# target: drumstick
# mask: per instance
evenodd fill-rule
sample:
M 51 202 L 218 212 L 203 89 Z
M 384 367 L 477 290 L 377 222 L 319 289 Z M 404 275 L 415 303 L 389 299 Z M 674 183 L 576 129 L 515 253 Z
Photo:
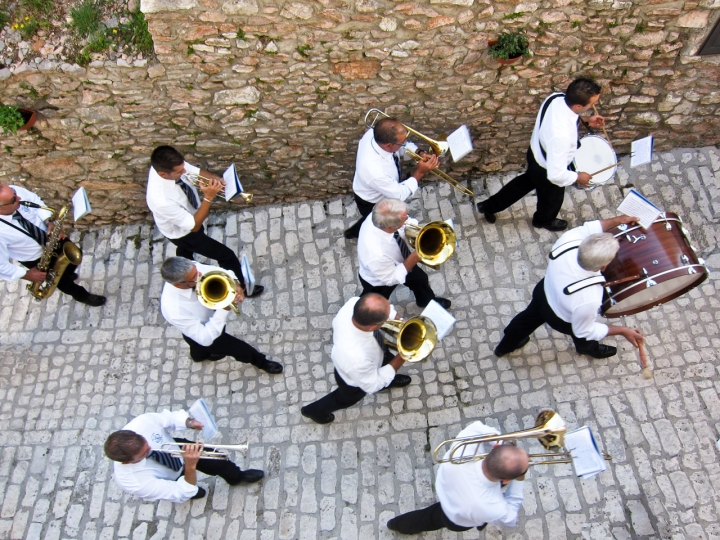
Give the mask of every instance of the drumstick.
M 605 137 L 610 146 L 614 154 L 614 149 L 611 141 L 608 135 L 606 129 L 605 124 L 603 121 L 602 129 Z M 593 105 L 593 109 L 596 115 L 600 116 L 595 105 L 594 103 Z
M 624 160 L 619 160 L 618 162 L 609 166 L 603 168 L 590 174 L 590 176 L 593 176 L 600 173 L 610 169 L 614 167 L 616 167 Z
M 648 361 L 646 352 L 644 348 L 644 340 L 638 340 L 639 345 L 640 361 L 642 368 L 642 374 L 645 379 L 652 379 L 652 371 L 648 365 Z

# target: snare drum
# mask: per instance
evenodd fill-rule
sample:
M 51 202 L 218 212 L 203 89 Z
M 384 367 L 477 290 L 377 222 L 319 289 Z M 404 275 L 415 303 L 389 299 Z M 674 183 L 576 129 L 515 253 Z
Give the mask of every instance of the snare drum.
M 609 231 L 619 240 L 620 246 L 618 253 L 603 272 L 606 281 L 605 288 L 605 296 L 600 312 L 606 317 L 611 318 L 638 313 L 669 301 L 700 285 L 709 276 L 703 260 L 698 258 L 695 250 L 690 244 L 687 232 L 676 214 L 668 212 L 660 215 L 647 231 L 638 226 L 630 227 L 622 225 Z
M 612 165 L 617 165 L 617 157 L 610 144 L 603 138 L 597 135 L 587 135 L 580 140 L 580 147 L 577 149 L 573 163 L 576 171 L 591 174 Z M 614 177 L 617 167 L 612 167 L 593 176 L 589 182 L 589 186 L 595 186 L 604 185 Z

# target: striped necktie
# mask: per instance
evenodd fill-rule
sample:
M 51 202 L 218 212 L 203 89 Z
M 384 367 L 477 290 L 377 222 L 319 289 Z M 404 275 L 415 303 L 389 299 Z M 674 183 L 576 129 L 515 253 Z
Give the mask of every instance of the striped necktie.
M 384 338 L 380 330 L 379 329 L 373 331 L 373 336 L 379 345 L 382 352 L 385 353 L 387 350 L 387 346 L 385 342 Z
M 187 197 L 190 203 L 194 209 L 197 209 L 199 206 L 196 196 L 193 190 L 190 186 L 180 179 L 176 181 L 176 185 L 179 185 Z
M 400 236 L 398 231 L 395 231 L 393 236 L 400 250 L 403 259 L 407 259 L 411 252 L 410 249 L 404 239 Z
M 12 215 L 18 222 L 32 237 L 42 248 L 46 245 L 48 237 L 46 232 L 22 216 L 22 215 L 18 210 Z
M 402 165 L 398 155 L 394 153 L 393 154 L 393 159 L 398 172 L 398 182 L 402 182 Z
M 173 456 L 166 452 L 161 452 L 153 450 L 148 456 L 148 458 L 152 459 L 164 466 L 169 468 L 175 471 L 181 470 L 183 466 L 182 460 L 178 458 Z

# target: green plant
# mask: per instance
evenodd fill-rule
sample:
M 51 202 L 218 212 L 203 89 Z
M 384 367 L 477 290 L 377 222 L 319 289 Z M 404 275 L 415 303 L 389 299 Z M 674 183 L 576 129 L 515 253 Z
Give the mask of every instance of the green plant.
M 503 20 L 512 20 L 517 19 L 525 15 L 525 12 L 520 11 L 520 12 L 511 13 L 503 15 Z
M 2 28 L 10 22 L 10 18 L 9 17 L 4 11 L 0 11 L 0 28 Z
M 581 22 L 579 21 L 574 21 L 571 23 L 571 27 L 574 28 L 579 28 L 581 26 Z
M 75 63 L 82 67 L 86 67 L 91 61 L 90 53 L 84 49 L 76 55 L 75 59 Z
M 84 38 L 97 31 L 100 26 L 101 17 L 97 3 L 93 0 L 82 0 L 84 1 L 71 10 L 71 25 L 76 31 L 79 37 Z
M 154 45 L 150 31 L 149 33 L 147 22 L 144 15 L 141 11 L 137 10 L 130 13 L 129 21 L 120 25 L 118 29 L 119 37 L 123 42 L 132 44 L 135 48 L 146 56 L 151 55 L 154 51 Z
M 22 0 L 21 5 L 25 8 L 36 13 L 41 14 L 47 14 L 51 12 L 54 4 L 53 0 Z
M 105 34 L 99 33 L 94 36 L 89 42 L 85 49 L 89 53 L 97 53 L 104 52 L 113 44 L 110 40 Z
M 9 105 L 4 105 L 0 104 L 0 125 L 5 133 L 14 133 L 25 124 L 25 120 L 17 107 Z
M 244 31 L 240 28 L 237 31 L 236 35 L 237 39 L 244 41 L 246 40 L 246 35 Z
M 615 22 L 609 22 L 608 24 L 607 22 L 607 27 L 611 29 L 616 27 L 619 26 L 619 23 Z
M 40 96 L 36 89 L 32 86 L 24 83 L 20 83 L 20 87 L 28 92 L 28 94 L 32 99 L 36 99 Z
M 489 47 L 489 53 L 493 58 L 500 59 L 513 59 L 522 56 L 529 56 L 529 44 L 524 32 L 518 31 L 504 32 L 498 36 L 497 42 Z
M 646 27 L 644 23 L 641 22 L 637 24 L 635 28 L 635 32 L 640 34 L 644 34 L 646 30 Z
M 194 47 L 192 45 L 188 45 L 187 50 L 187 55 L 189 56 L 195 53 Z
M 297 51 L 299 55 L 305 58 L 309 57 L 308 51 L 312 49 L 312 45 L 307 44 L 300 46 L 296 47 L 296 51 Z
M 24 39 L 27 40 L 34 36 L 40 27 L 39 23 L 35 20 L 26 16 L 24 22 L 20 24 L 18 30 Z

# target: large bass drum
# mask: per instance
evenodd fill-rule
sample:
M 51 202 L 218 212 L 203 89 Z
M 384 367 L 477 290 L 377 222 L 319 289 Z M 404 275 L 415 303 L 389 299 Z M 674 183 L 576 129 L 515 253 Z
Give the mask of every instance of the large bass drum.
M 618 317 L 642 312 L 669 301 L 700 285 L 709 276 L 703 260 L 698 258 L 695 250 L 690 244 L 687 233 L 680 218 L 674 213 L 662 213 L 646 232 L 638 226 L 630 227 L 622 225 L 609 231 L 621 242 L 618 254 L 602 273 L 606 279 L 605 296 L 600 312 L 607 318 Z

